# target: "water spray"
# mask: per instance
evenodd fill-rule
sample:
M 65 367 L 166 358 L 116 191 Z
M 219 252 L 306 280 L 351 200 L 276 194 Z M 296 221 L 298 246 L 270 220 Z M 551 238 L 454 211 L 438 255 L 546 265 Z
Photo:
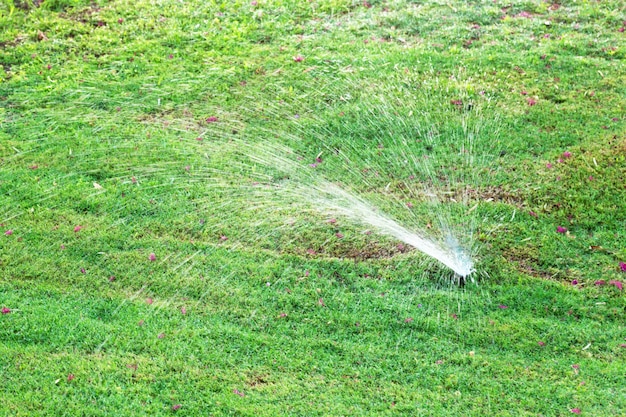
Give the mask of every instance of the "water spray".
M 274 189 L 277 193 L 284 193 L 286 198 L 297 197 L 297 201 L 306 201 L 318 210 L 334 216 L 339 215 L 361 224 L 365 224 L 374 229 L 379 233 L 393 237 L 423 253 L 450 269 L 458 276 L 458 280 L 461 285 L 465 282 L 465 278 L 474 271 L 472 258 L 449 229 L 444 228 L 444 239 L 437 239 L 429 237 L 426 233 L 408 229 L 361 197 L 325 179 L 320 175 L 313 175 L 299 164 L 284 156 L 293 153 L 290 149 L 283 147 L 263 147 L 256 146 L 247 156 L 254 161 L 275 168 L 288 175 L 291 180 Z

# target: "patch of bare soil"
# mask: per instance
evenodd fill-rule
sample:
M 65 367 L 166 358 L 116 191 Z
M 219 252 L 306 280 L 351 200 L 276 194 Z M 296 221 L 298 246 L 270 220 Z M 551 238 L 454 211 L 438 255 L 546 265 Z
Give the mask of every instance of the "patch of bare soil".
M 516 265 L 518 270 L 531 276 L 544 279 L 554 279 L 556 275 L 542 269 L 538 265 L 538 258 L 536 253 L 536 249 L 521 248 L 510 248 L 504 255 L 506 259 Z
M 91 16 L 96 13 L 103 9 L 95 4 L 91 4 L 89 7 L 69 13 L 61 13 L 60 17 L 77 22 L 84 23 L 88 23 L 92 21 Z M 101 26 L 103 24 L 99 24 Z
M 324 247 L 312 249 L 311 248 L 301 251 L 297 254 L 302 256 L 313 257 L 319 256 L 343 259 L 352 259 L 356 261 L 360 261 L 372 259 L 388 259 L 403 253 L 407 253 L 414 250 L 412 247 L 400 243 L 395 246 L 388 244 L 383 245 L 376 242 L 369 242 L 363 247 L 353 247 L 349 244 L 343 245 L 324 246 Z

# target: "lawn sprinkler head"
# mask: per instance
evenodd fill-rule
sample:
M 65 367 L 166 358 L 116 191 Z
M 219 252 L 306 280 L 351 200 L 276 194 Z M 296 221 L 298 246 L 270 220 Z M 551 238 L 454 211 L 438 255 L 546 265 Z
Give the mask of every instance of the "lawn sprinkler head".
M 475 271 L 476 270 L 472 269 L 466 274 L 460 274 L 455 272 L 455 279 L 460 287 L 464 287 L 466 283 L 466 279 L 472 275 Z
M 458 278 L 460 284 L 465 282 L 465 278 L 470 275 L 475 271 L 473 262 L 470 256 L 465 249 L 461 246 L 456 238 L 451 235 L 447 235 L 446 242 L 451 253 L 452 265 L 448 265 L 455 273 Z

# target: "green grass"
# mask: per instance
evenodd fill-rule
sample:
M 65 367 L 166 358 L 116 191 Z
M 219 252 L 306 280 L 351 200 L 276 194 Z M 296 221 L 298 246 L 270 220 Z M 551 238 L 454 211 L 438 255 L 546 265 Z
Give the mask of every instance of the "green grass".
M 625 283 L 626 242 L 626 9 L 621 1 L 497 2 L 298 0 L 175 2 L 81 1 L 8 2 L 0 3 L 0 305 L 10 310 L 0 316 L 0 415 L 247 415 L 571 416 L 619 416 L 626 410 L 626 301 L 618 283 Z M 436 235 L 439 212 L 476 252 L 476 281 L 458 289 L 448 271 L 388 237 L 362 233 L 368 227 L 318 212 L 292 189 L 320 175 L 358 193 L 411 227 Z M 302 170 L 294 175 L 248 158 L 285 145 L 301 158 Z M 313 170 L 309 165 L 321 151 L 323 162 Z M 435 205 L 424 194 L 424 189 L 439 195 Z

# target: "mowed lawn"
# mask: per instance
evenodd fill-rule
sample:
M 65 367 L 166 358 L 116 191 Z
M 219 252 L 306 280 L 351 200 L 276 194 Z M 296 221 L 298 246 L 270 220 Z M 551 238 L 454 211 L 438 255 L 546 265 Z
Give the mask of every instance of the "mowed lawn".
M 570 416 L 626 416 L 626 33 L 626 7 L 622 1 L 484 1 L 344 0 L 170 1 L 3 0 L 0 4 L 0 344 L 0 416 L 117 416 L 150 415 L 226 416 Z M 404 244 L 344 215 L 325 211 L 314 186 L 321 177 L 375 204 L 403 224 L 437 240 L 446 224 L 471 248 L 476 271 L 464 286 L 444 267 Z M 284 157 L 298 168 L 285 169 Z

